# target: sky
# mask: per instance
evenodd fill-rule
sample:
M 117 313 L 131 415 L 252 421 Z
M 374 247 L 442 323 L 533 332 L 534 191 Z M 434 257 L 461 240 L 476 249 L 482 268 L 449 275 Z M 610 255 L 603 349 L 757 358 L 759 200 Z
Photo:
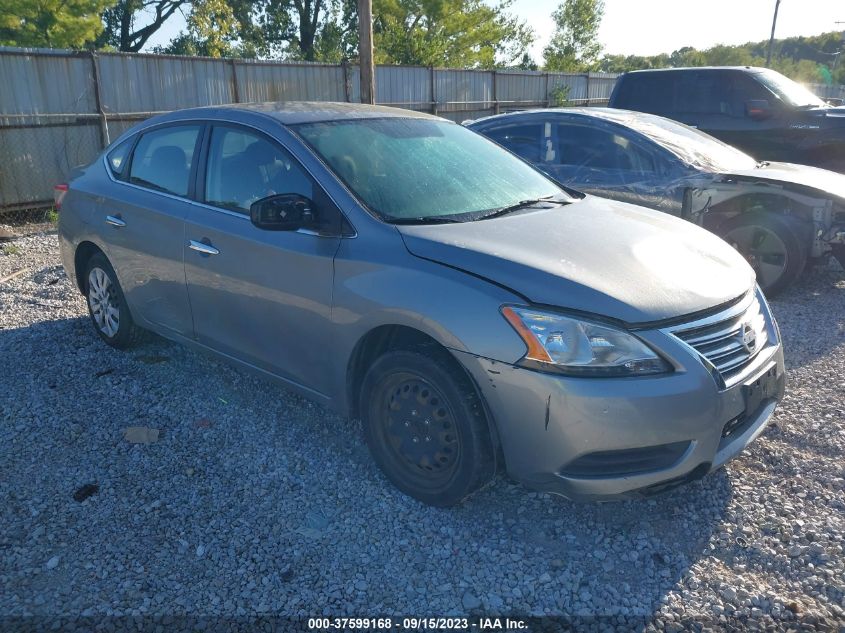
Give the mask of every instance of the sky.
M 738 44 L 769 39 L 775 0 L 605 0 L 605 13 L 600 32 L 600 39 L 606 53 L 646 55 L 669 53 L 685 45 L 701 49 L 718 44 Z M 806 36 L 836 30 L 845 30 L 845 2 L 841 0 L 781 0 L 775 37 Z M 530 53 L 539 62 L 542 58 L 542 50 L 549 40 L 553 30 L 551 15 L 561 0 L 516 0 L 509 11 L 522 18 L 534 29 L 536 38 Z M 177 12 L 149 42 L 146 49 L 165 44 L 184 28 L 184 18 Z

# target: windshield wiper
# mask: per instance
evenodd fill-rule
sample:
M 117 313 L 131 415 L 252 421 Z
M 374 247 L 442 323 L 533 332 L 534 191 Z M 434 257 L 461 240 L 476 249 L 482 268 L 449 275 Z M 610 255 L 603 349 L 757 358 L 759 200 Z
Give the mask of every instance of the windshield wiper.
M 402 225 L 442 224 L 449 223 L 462 223 L 463 221 L 452 217 L 442 216 L 427 216 L 423 217 L 399 218 L 393 218 L 385 220 L 391 224 Z
M 756 164 L 756 168 L 764 168 L 770 165 L 770 162 L 768 161 L 760 161 Z
M 499 208 L 487 214 L 483 215 L 478 218 L 479 220 L 492 218 L 501 216 L 544 202 L 550 202 L 560 204 L 564 204 L 551 199 L 555 196 L 547 196 L 542 198 L 528 199 L 520 201 L 516 203 Z

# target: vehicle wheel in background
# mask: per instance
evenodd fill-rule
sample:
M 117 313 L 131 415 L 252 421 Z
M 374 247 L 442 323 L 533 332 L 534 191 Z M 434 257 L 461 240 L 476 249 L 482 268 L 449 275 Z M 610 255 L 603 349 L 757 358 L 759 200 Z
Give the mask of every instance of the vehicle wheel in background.
M 786 288 L 799 277 L 807 264 L 808 252 L 807 246 L 801 236 L 801 232 L 787 216 L 775 213 L 765 213 L 753 212 L 736 215 L 718 226 L 717 233 L 744 256 L 755 271 L 758 283 L 766 294 L 772 296 Z
M 390 481 L 403 492 L 427 504 L 438 506 L 454 506 L 489 481 L 495 473 L 495 462 L 488 424 L 483 407 L 471 383 L 452 359 L 432 358 L 419 352 L 395 351 L 381 356 L 368 371 L 363 381 L 360 401 L 365 438 L 375 461 Z
M 116 275 L 107 258 L 101 253 L 96 253 L 88 261 L 85 267 L 84 280 L 85 295 L 91 319 L 96 331 L 107 344 L 119 349 L 129 348 L 140 339 L 143 331 L 134 324 Z

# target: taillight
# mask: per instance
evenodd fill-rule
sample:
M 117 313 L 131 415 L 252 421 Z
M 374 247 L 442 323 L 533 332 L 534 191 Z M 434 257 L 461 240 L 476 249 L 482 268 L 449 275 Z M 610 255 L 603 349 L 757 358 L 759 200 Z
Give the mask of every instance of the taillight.
M 58 184 L 54 186 L 54 206 L 57 212 L 60 210 L 64 198 L 67 193 L 68 189 L 68 184 Z

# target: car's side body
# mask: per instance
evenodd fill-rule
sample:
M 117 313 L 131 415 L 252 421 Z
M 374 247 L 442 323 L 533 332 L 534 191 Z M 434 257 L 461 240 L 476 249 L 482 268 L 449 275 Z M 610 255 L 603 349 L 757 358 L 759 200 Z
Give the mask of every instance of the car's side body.
M 486 324 L 470 323 L 462 316 L 488 306 L 495 316 L 501 304 L 520 300 L 518 296 L 493 283 L 465 275 L 447 267 L 414 259 L 412 269 L 408 268 L 408 255 L 394 228 L 360 212 L 349 190 L 277 120 L 254 110 L 203 108 L 162 117 L 153 126 L 236 124 L 271 136 L 293 155 L 321 185 L 346 224 L 337 235 L 314 235 L 304 231 L 287 234 L 261 231 L 251 224 L 248 217 L 183 197 L 150 190 L 115 179 L 106 168 L 104 156 L 78 177 L 62 208 L 60 240 L 64 266 L 78 285 L 76 257 L 90 245 L 105 253 L 114 264 L 133 314 L 142 326 L 164 336 L 198 347 L 270 376 L 344 414 L 351 410 L 348 369 L 366 336 L 396 335 L 383 328 L 409 328 L 460 352 L 472 349 L 505 362 L 514 362 L 522 355 L 522 343 L 507 323 L 497 318 Z M 192 257 L 204 268 L 221 259 L 183 248 L 187 240 L 212 237 L 222 256 L 245 264 L 238 278 L 193 265 Z M 260 306 L 269 320 L 245 324 L 243 318 L 253 312 L 239 307 Z M 116 191 L 127 225 L 114 227 L 105 218 L 117 212 Z M 294 288 L 273 280 L 293 269 Z M 183 260 L 187 277 L 195 280 L 186 293 L 185 278 L 178 276 Z M 140 126 L 127 135 L 135 138 L 149 128 Z M 218 325 L 205 327 L 208 317 L 213 317 Z M 355 229 L 362 223 L 368 228 L 362 233 Z
M 733 457 L 761 433 L 783 391 L 785 376 L 779 332 L 750 268 L 728 245 L 691 224 L 627 204 L 587 197 L 540 205 L 531 212 L 482 221 L 405 227 L 380 220 L 296 129 L 299 123 L 353 119 L 437 119 L 412 112 L 347 104 L 266 104 L 243 107 L 199 108 L 157 117 L 132 129 L 71 181 L 60 212 L 59 235 L 63 262 L 69 276 L 86 292 L 86 263 L 101 253 L 113 269 L 134 323 L 268 377 L 345 415 L 362 415 L 361 393 L 372 366 L 390 350 L 412 350 L 449 367 L 456 381 L 470 385 L 469 399 L 479 401 L 494 456 L 502 455 L 509 474 L 528 485 L 574 497 L 602 497 L 654 491 L 703 475 Z M 592 379 L 524 367 L 526 341 L 503 315 L 503 307 L 529 305 L 588 319 L 660 350 L 663 375 Z M 296 174 L 296 192 L 320 203 L 320 223 L 313 228 L 274 232 L 260 228 L 234 193 L 211 198 L 216 188 L 236 190 L 249 174 L 235 167 L 244 150 L 225 150 L 229 132 L 259 139 L 283 157 L 285 173 Z M 683 333 L 707 327 L 725 340 L 726 353 L 710 357 Z M 133 174 L 157 169 L 156 178 L 178 181 L 179 194 L 154 189 Z M 476 135 L 456 128 L 470 140 L 514 160 Z M 158 133 L 169 138 L 166 153 L 153 143 Z M 178 160 L 171 161 L 173 143 L 182 143 Z M 600 235 L 592 227 L 597 218 L 606 227 Z M 525 176 L 540 177 L 517 160 Z M 736 336 L 751 336 L 750 347 Z
M 470 128 L 483 134 L 522 156 L 563 184 L 592 194 L 642 205 L 687 219 L 719 234 L 723 226 L 742 213 L 761 212 L 786 216 L 809 259 L 820 260 L 832 254 L 845 260 L 845 176 L 806 166 L 772 163 L 756 168 L 727 170 L 692 159 L 681 146 L 669 146 L 632 125 L 635 120 L 657 124 L 660 119 L 651 115 L 603 108 L 565 108 L 529 111 L 484 118 L 469 124 Z M 560 158 L 572 146 L 579 147 L 578 153 L 593 152 L 596 158 L 592 166 Z M 624 159 L 624 165 L 613 165 L 614 157 Z M 515 140 L 509 132 L 518 129 L 520 137 Z

